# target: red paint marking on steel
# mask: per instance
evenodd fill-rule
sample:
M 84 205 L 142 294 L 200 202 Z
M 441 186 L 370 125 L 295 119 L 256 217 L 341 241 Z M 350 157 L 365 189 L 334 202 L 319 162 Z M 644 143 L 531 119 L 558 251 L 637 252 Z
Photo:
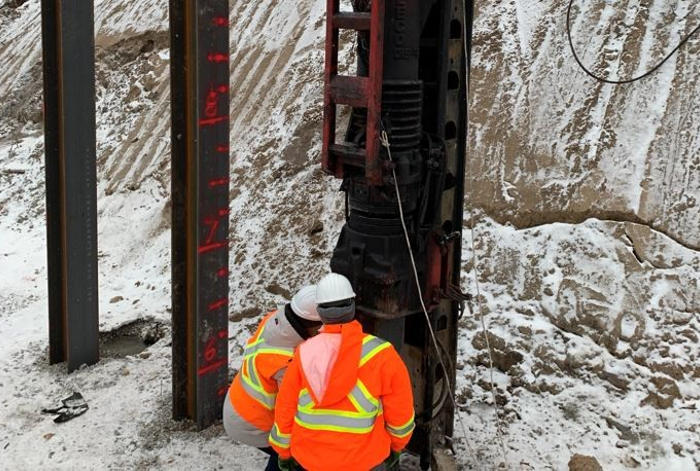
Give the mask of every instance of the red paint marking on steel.
M 227 145 L 221 144 L 216 147 L 216 151 L 220 153 L 224 153 L 228 155 L 230 147 Z
M 228 248 L 229 243 L 227 239 L 226 241 L 213 243 L 203 245 L 198 248 L 198 252 L 200 255 L 217 250 Z
M 214 26 L 223 27 L 228 27 L 229 23 L 228 18 L 224 17 L 215 17 L 212 19 L 212 23 Z
M 215 371 L 219 370 L 223 366 L 227 365 L 227 359 L 222 359 L 215 362 L 205 366 L 201 367 L 198 371 L 198 376 L 202 376 Z
M 216 218 L 210 217 L 204 219 L 203 223 L 210 228 L 205 243 L 199 247 L 198 251 L 199 255 L 220 249 L 227 248 L 229 243 L 228 239 L 215 242 L 214 240 L 218 228 L 220 224 L 220 219 L 226 217 L 230 214 L 230 209 L 227 208 L 223 209 L 218 209 Z
M 219 94 L 214 90 L 210 90 L 207 95 L 205 102 L 205 106 L 204 115 L 208 118 L 213 118 L 218 116 L 218 100 Z
M 226 268 L 221 268 L 216 273 L 219 278 L 223 278 L 228 276 L 229 274 L 229 270 Z
M 228 304 L 228 299 L 224 298 L 209 304 L 208 309 L 211 313 L 211 311 L 215 311 L 222 308 L 227 306 Z
M 212 86 L 207 94 L 205 101 L 205 106 L 204 115 L 208 118 L 214 118 L 218 117 L 219 113 L 219 99 L 221 95 L 225 95 L 228 93 L 229 89 L 227 85 L 220 85 L 216 87 Z
M 217 395 L 221 397 L 225 396 L 228 392 L 228 386 L 224 386 L 218 389 L 220 390 L 217 391 Z
M 216 235 L 216 231 L 220 224 L 220 219 L 206 218 L 205 217 L 204 224 L 210 228 L 205 244 L 209 244 L 213 242 L 213 240 Z
M 198 375 L 201 376 L 218 370 L 228 363 L 226 358 L 218 359 L 217 341 L 221 339 L 228 339 L 228 330 L 220 330 L 208 339 L 204 351 L 204 358 L 207 364 L 198 369 Z
M 216 344 L 217 338 L 212 336 L 207 342 L 205 346 L 204 355 L 205 360 L 209 363 L 213 362 L 217 357 L 217 353 Z
M 213 53 L 213 52 L 208 54 L 207 59 L 209 62 L 221 64 L 222 63 L 227 63 L 229 59 L 229 58 L 228 54 L 220 53 Z
M 229 117 L 227 116 L 217 116 L 219 117 L 214 117 L 205 119 L 201 119 L 199 122 L 200 127 L 211 126 L 224 122 L 228 121 Z
M 229 182 L 229 178 L 227 177 L 222 177 L 224 178 L 213 179 L 208 182 L 208 186 L 212 189 L 221 186 L 227 185 Z

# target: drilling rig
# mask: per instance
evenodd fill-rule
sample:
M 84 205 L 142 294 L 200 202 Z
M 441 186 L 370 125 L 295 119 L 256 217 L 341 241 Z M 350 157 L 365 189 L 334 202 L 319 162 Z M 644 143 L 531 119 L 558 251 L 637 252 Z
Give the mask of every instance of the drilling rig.
M 421 467 L 428 470 L 436 447 L 450 447 L 455 411 L 449 395 L 455 384 L 458 321 L 469 297 L 460 290 L 461 253 L 467 121 L 467 100 L 473 13 L 473 2 L 462 0 L 352 0 L 353 11 L 340 11 L 340 0 L 327 0 L 327 15 L 322 166 L 324 171 L 342 180 L 341 189 L 346 195 L 346 219 L 331 260 L 331 270 L 349 277 L 357 294 L 358 318 L 367 331 L 391 341 L 406 363 L 413 383 L 417 426 L 409 448 L 421 456 Z M 357 58 L 355 75 L 339 75 L 339 53 L 342 39 L 352 37 Z M 407 254 L 409 238 L 415 264 Z M 436 335 L 437 350 L 434 344 L 427 321 Z M 341 120 L 349 120 L 346 128 L 339 130 Z

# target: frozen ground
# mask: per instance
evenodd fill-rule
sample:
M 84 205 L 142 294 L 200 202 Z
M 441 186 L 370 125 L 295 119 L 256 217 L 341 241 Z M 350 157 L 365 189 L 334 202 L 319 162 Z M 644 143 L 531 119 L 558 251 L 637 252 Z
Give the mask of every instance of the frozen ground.
M 481 300 L 489 324 L 508 469 L 562 470 L 574 453 L 595 457 L 605 469 L 691 470 L 700 468 L 700 344 L 700 253 L 697 109 L 697 39 L 648 88 L 611 91 L 582 81 L 566 52 L 561 17 L 566 1 L 547 0 L 539 3 L 490 1 L 480 4 L 477 22 L 469 208 L 474 207 Z M 201 433 L 170 420 L 168 133 L 167 0 L 97 0 L 100 328 L 105 333 L 139 319 L 162 322 L 165 335 L 141 354 L 125 358 L 105 357 L 99 364 L 68 376 L 61 365 L 48 367 L 39 23 L 39 1 L 0 1 L 0 241 L 0 469 L 258 469 L 264 460 L 259 452 L 227 442 L 220 426 Z M 320 128 L 323 10 L 322 0 L 282 0 L 270 2 L 232 2 L 232 147 L 237 150 L 232 163 L 231 368 L 237 367 L 243 343 L 263 312 L 281 302 L 300 284 L 316 279 L 325 269 L 343 217 L 338 183 L 321 175 L 316 161 Z M 484 338 L 475 315 L 481 305 L 476 302 L 461 324 L 457 395 L 468 436 L 458 438 L 459 463 L 466 469 L 491 469 L 505 460 L 497 441 Z M 661 54 L 662 46 L 698 21 L 688 2 L 655 0 L 650 7 L 630 7 L 642 49 Z M 575 28 L 619 47 L 618 13 L 601 0 L 575 22 Z M 86 396 L 91 410 L 70 423 L 57 425 L 39 411 L 76 390 Z M 464 287 L 475 293 L 470 233 L 465 231 Z M 658 15 L 681 26 L 664 28 L 644 18 Z M 611 67 L 606 55 L 599 58 L 599 68 Z M 599 44 L 586 49 L 592 62 Z

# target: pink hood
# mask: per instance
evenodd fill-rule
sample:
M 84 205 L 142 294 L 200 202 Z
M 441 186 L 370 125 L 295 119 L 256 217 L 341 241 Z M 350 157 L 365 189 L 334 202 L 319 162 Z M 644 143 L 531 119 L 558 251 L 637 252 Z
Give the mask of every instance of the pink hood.
M 321 401 L 325 395 L 330 379 L 331 372 L 337 359 L 341 343 L 341 334 L 337 333 L 321 333 L 316 336 L 306 341 L 300 348 L 300 352 L 301 364 L 313 395 Z
M 355 385 L 357 381 L 363 334 L 361 325 L 356 320 L 345 324 L 327 325 L 323 327 L 322 333 L 303 343 L 300 347 L 300 360 L 302 372 L 315 403 L 321 407 L 333 404 L 346 397 Z

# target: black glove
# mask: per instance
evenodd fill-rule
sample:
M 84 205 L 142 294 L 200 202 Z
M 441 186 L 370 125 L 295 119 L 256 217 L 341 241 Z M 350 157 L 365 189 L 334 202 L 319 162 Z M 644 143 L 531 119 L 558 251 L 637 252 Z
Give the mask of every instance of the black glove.
M 293 458 L 283 459 L 282 457 L 278 457 L 278 466 L 281 471 L 292 471 L 296 469 L 296 464 Z
M 400 461 L 401 451 L 394 451 L 392 450 L 390 455 L 385 461 L 385 466 L 388 471 L 398 471 L 400 466 Z
M 85 413 L 89 408 L 87 403 L 81 394 L 76 392 L 69 397 L 62 400 L 62 405 L 48 409 L 42 409 L 42 413 L 51 414 L 59 414 L 54 418 L 54 422 L 59 423 L 66 422 Z

